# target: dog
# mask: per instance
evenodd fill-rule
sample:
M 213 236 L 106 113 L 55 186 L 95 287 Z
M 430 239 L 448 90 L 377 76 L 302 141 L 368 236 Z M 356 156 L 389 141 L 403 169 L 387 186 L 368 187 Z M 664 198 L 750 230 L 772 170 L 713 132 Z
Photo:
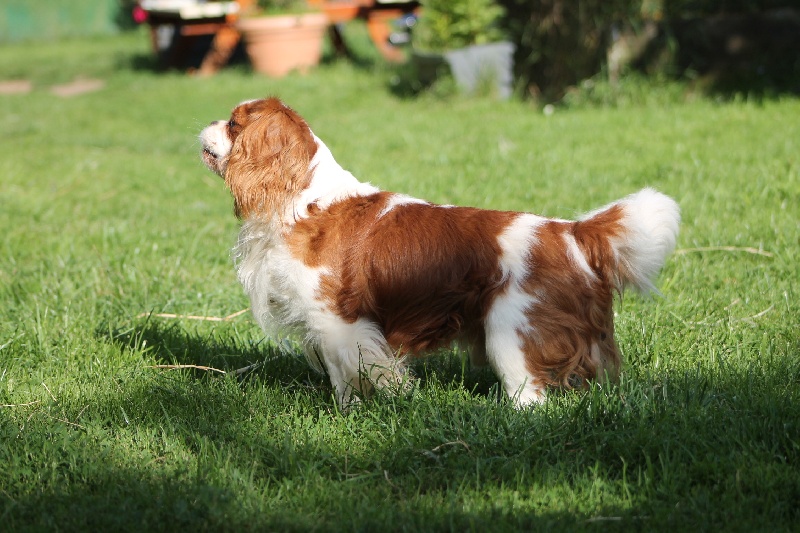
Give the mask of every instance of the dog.
M 254 317 L 268 335 L 295 335 L 301 341 L 310 366 L 328 374 L 339 404 L 346 407 L 377 389 L 407 383 L 405 360 L 457 342 L 467 344 L 473 365 L 489 364 L 517 407 L 541 403 L 549 389 L 584 387 L 593 380 L 616 380 L 621 362 L 614 334 L 613 299 L 627 287 L 646 294 L 655 289 L 653 281 L 675 246 L 681 216 L 677 202 L 649 187 L 573 221 L 548 218 L 532 214 L 435 204 L 409 196 L 380 190 L 345 171 L 300 115 L 275 97 L 243 102 L 234 108 L 229 120 L 214 121 L 201 132 L 202 160 L 209 169 L 222 177 L 232 193 L 235 215 L 243 222 L 233 254 L 239 280 L 249 296 Z

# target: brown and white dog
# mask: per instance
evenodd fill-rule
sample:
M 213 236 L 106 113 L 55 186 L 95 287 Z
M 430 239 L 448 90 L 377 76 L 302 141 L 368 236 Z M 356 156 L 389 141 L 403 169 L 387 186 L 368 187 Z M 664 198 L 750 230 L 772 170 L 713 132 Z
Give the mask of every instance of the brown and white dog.
M 645 293 L 654 288 L 653 281 L 675 244 L 680 220 L 679 208 L 671 198 L 648 188 L 573 221 L 544 218 L 533 214 L 439 205 L 364 184 L 342 168 L 300 115 L 275 98 L 244 102 L 233 109 L 230 120 L 213 122 L 200 133 L 203 159 L 208 168 L 223 177 L 233 196 L 236 215 L 243 221 L 234 254 L 239 279 L 251 301 L 254 317 L 268 334 L 298 334 L 311 366 L 328 373 L 339 401 L 344 406 L 375 388 L 403 382 L 403 359 L 458 341 L 468 343 L 474 364 L 489 363 L 517 407 L 543 401 L 547 388 L 583 386 L 590 379 L 618 376 L 620 359 L 614 336 L 613 297 L 628 286 Z

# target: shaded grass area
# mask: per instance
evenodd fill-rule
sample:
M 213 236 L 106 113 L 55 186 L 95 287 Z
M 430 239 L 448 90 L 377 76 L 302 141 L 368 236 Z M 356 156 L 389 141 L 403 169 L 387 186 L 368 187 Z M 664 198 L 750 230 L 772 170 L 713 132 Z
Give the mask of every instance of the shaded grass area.
M 412 100 L 392 97 L 393 71 L 366 60 L 353 64 L 332 59 L 313 74 L 269 81 L 238 65 L 207 81 L 146 69 L 146 36 L 134 34 L 117 38 L 0 49 L 0 78 L 32 78 L 34 92 L 0 97 L 0 150 L 0 313 L 0 519 L 10 530 L 520 530 L 792 530 L 800 516 L 800 430 L 797 284 L 800 260 L 800 127 L 797 100 L 728 103 L 638 97 L 614 108 L 560 108 L 550 117 L 523 103 L 425 97 Z M 570 217 L 650 184 L 678 199 L 685 217 L 678 248 L 658 282 L 664 296 L 646 300 L 628 294 L 618 305 L 618 337 L 626 362 L 619 387 L 555 395 L 540 408 L 516 412 L 503 397 L 491 372 L 469 369 L 461 354 L 447 350 L 413 366 L 419 382 L 407 397 L 380 396 L 347 413 L 337 412 L 328 380 L 310 370 L 291 345 L 264 338 L 246 314 L 224 323 L 160 318 L 157 313 L 224 317 L 248 307 L 227 256 L 238 229 L 224 185 L 198 162 L 196 135 L 210 120 L 225 117 L 235 102 L 269 94 L 279 94 L 304 115 L 346 168 L 379 186 L 438 201 Z M 82 76 L 106 79 L 104 90 L 67 99 L 53 97 L 47 86 Z M 157 364 L 202 365 L 229 371 L 264 362 L 241 379 L 195 370 L 158 370 Z

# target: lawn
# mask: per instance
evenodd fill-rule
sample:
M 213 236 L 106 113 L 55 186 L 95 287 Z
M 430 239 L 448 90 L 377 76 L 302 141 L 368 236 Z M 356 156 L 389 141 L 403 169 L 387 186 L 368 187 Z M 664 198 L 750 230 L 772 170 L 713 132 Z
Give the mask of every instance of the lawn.
M 271 81 L 237 65 L 208 80 L 151 70 L 144 33 L 111 38 L 0 47 L 0 80 L 27 79 L 34 84 L 29 93 L 0 95 L 0 499 L 0 529 L 90 531 L 224 530 L 327 531 L 517 530 L 796 531 L 800 505 L 800 100 L 785 98 L 761 101 L 685 97 L 673 87 L 630 88 L 617 106 L 559 105 L 550 116 L 528 102 L 398 95 L 394 73 L 364 51 L 359 62 L 329 61 L 312 74 Z M 662 295 L 647 300 L 628 293 L 617 305 L 617 335 L 626 364 L 618 387 L 554 395 L 540 407 L 516 412 L 503 397 L 492 372 L 471 370 L 458 351 L 445 351 L 413 365 L 419 382 L 410 395 L 377 397 L 346 413 L 337 411 L 327 378 L 310 370 L 291 344 L 264 337 L 246 313 L 218 322 L 248 307 L 228 254 L 238 231 L 227 190 L 199 161 L 197 132 L 241 100 L 275 94 L 303 114 L 345 167 L 378 186 L 437 201 L 570 217 L 649 185 L 675 197 L 684 212 L 678 247 L 658 280 Z M 52 95 L 51 87 L 82 78 L 104 80 L 102 90 L 65 98 Z M 163 368 L 189 364 L 225 371 Z M 263 364 L 237 376 L 232 372 L 257 363 Z

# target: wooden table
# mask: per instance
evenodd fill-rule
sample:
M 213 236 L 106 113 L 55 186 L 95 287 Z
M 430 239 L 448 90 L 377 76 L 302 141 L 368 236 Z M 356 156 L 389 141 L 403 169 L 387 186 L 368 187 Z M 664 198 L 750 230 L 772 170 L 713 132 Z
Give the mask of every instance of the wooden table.
M 255 1 L 245 0 L 200 3 L 177 0 L 141 0 L 141 6 L 147 14 L 147 21 L 150 27 L 153 51 L 161 57 L 162 66 L 168 68 L 184 68 L 190 51 L 198 38 L 213 36 L 210 48 L 204 55 L 196 74 L 207 76 L 213 74 L 226 65 L 242 37 L 234 25 L 240 13 Z M 389 43 L 389 36 L 392 32 L 392 22 L 419 9 L 419 2 L 415 0 L 309 0 L 309 4 L 318 6 L 326 12 L 331 22 L 331 40 L 337 52 L 347 54 L 347 50 L 340 28 L 342 23 L 359 18 L 366 22 L 368 33 L 375 46 L 386 60 L 395 62 L 404 60 L 403 52 Z M 169 47 L 162 47 L 159 42 L 159 28 L 170 25 L 174 30 Z
M 358 18 L 366 22 L 368 33 L 375 46 L 386 60 L 394 62 L 402 61 L 405 57 L 402 51 L 389 42 L 393 22 L 407 15 L 418 12 L 420 4 L 415 0 L 309 0 L 309 4 L 321 6 L 328 16 L 332 24 L 331 31 L 331 37 L 336 50 L 347 53 L 339 28 L 339 24 Z
M 213 36 L 211 45 L 204 55 L 196 73 L 205 76 L 213 74 L 226 65 L 241 39 L 241 35 L 236 29 L 234 24 L 242 7 L 241 2 L 234 1 L 201 3 L 160 2 L 144 0 L 141 5 L 148 15 L 147 21 L 151 31 L 151 40 L 154 52 L 160 56 L 162 65 L 167 68 L 181 68 L 185 66 L 188 55 L 198 38 Z M 170 45 L 163 49 L 159 42 L 159 29 L 164 26 L 172 26 L 173 32 Z

